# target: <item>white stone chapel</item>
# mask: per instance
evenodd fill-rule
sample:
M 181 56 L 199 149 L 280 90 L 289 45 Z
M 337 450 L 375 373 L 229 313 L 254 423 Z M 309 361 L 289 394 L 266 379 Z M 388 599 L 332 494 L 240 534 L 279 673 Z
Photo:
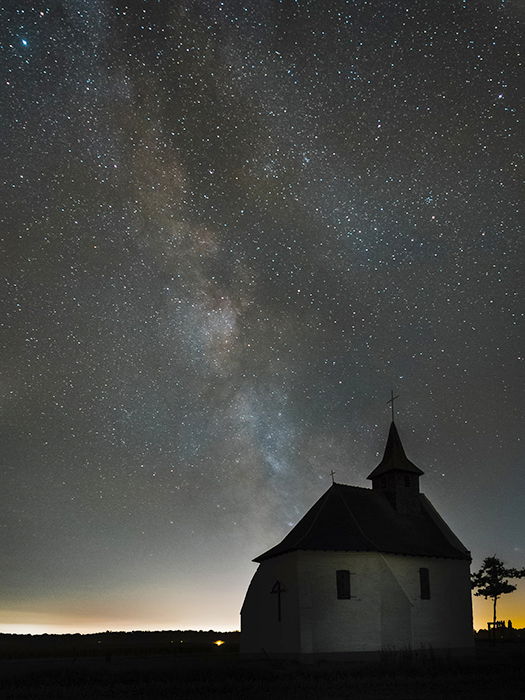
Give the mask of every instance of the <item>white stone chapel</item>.
M 430 649 L 439 653 L 469 653 L 473 647 L 472 615 L 470 577 L 470 554 L 419 490 L 419 480 L 423 472 L 407 458 L 396 427 L 392 420 L 383 459 L 368 477 L 372 482 L 372 489 L 333 483 L 281 542 L 255 559 L 259 566 L 249 586 L 241 612 L 241 652 L 248 654 L 311 657 L 335 654 Z

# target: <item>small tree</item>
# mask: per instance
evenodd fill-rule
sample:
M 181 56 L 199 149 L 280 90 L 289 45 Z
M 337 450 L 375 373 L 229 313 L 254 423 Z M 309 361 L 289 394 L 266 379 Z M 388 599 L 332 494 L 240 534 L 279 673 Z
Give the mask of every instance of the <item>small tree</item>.
M 504 563 L 495 556 L 485 558 L 481 567 L 478 572 L 471 574 L 471 580 L 472 588 L 475 589 L 474 595 L 493 599 L 493 629 L 495 629 L 497 617 L 496 613 L 497 601 L 504 594 L 510 593 L 516 589 L 515 585 L 509 583 L 507 579 L 513 579 L 525 577 L 525 569 L 520 570 L 511 568 L 505 568 Z

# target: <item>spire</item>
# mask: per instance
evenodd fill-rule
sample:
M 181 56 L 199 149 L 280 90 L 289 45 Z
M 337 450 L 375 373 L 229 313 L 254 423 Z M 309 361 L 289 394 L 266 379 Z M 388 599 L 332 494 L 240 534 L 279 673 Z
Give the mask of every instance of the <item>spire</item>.
M 379 464 L 368 477 L 372 482 L 372 490 L 383 493 L 395 510 L 403 514 L 415 514 L 420 512 L 419 487 L 419 477 L 424 473 L 408 459 L 402 444 L 394 421 L 392 420 L 383 457 Z
M 392 421 L 390 427 L 387 441 L 383 457 L 379 464 L 368 477 L 368 479 L 373 479 L 388 472 L 397 471 L 409 472 L 421 476 L 424 472 L 420 469 L 408 459 L 405 452 L 394 421 Z

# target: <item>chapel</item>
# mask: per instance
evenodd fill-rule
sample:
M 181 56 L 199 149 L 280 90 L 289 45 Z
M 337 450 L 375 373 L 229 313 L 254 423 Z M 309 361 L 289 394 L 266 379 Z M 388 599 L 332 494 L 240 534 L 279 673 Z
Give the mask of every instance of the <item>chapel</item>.
M 373 488 L 362 488 L 334 482 L 280 543 L 254 559 L 259 565 L 249 586 L 241 611 L 241 652 L 254 655 L 307 656 L 374 654 L 385 651 L 430 650 L 437 653 L 458 654 L 470 653 L 473 648 L 473 634 L 470 577 L 470 554 L 419 489 L 419 480 L 423 473 L 406 455 L 396 425 L 392 420 L 382 460 L 369 476 Z

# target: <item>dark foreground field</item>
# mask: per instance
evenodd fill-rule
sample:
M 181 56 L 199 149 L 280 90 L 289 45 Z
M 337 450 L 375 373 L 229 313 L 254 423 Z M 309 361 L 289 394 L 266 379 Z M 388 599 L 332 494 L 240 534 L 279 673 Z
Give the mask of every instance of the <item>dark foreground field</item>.
M 429 656 L 415 664 L 405 654 L 399 657 L 387 656 L 379 663 L 363 666 L 332 662 L 309 665 L 269 660 L 255 662 L 241 659 L 236 652 L 222 648 L 214 648 L 207 652 L 166 653 L 151 655 L 100 655 L 63 658 L 6 658 L 1 661 L 0 698 L 8 700 L 38 700 L 42 698 L 61 700 L 111 698 L 116 700 L 165 698 L 187 700 L 210 698 L 236 698 L 244 700 L 267 698 L 298 700 L 350 699 L 451 700 L 458 699 L 523 700 L 525 696 L 525 644 L 499 644 L 494 648 L 482 645 L 478 646 L 476 658 L 468 662 L 440 661 Z

